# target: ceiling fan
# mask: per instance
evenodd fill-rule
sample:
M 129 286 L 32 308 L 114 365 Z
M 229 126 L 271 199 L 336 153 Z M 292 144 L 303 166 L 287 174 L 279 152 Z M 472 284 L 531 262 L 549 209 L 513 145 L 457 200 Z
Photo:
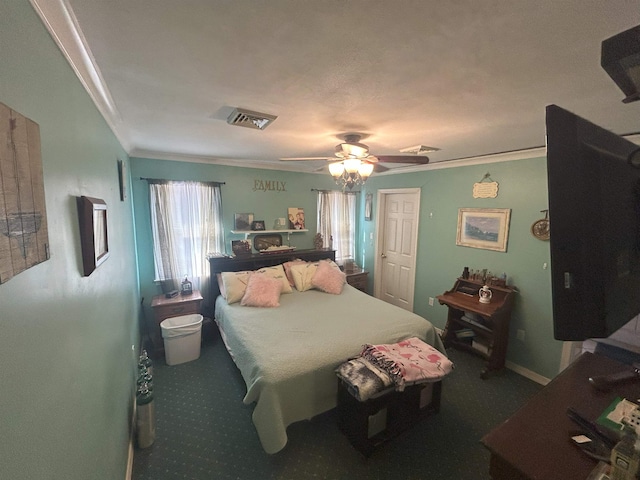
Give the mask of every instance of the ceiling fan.
M 336 145 L 334 153 L 335 157 L 295 157 L 281 158 L 280 161 L 309 161 L 326 160 L 330 162 L 339 162 L 351 159 L 357 159 L 363 162 L 373 164 L 373 170 L 377 172 L 383 172 L 389 170 L 389 168 L 379 164 L 381 163 L 418 164 L 428 164 L 430 159 L 426 156 L 413 154 L 409 155 L 374 155 L 370 154 L 368 145 L 360 142 L 362 135 L 355 133 L 343 134 L 344 142 Z

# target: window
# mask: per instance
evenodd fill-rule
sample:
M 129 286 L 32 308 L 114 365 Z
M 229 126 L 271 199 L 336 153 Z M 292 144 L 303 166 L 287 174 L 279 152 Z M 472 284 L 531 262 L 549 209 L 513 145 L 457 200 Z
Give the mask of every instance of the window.
M 356 193 L 333 191 L 320 191 L 318 194 L 318 212 L 317 231 L 322 235 L 325 247 L 329 247 L 331 238 L 333 248 L 336 252 L 336 262 L 342 264 L 346 259 L 355 259 L 356 219 Z
M 221 192 L 219 184 L 195 182 L 159 181 L 150 181 L 150 203 L 155 273 L 156 281 L 161 281 L 165 290 L 179 289 L 179 284 L 186 275 L 195 287 L 200 290 L 206 302 L 209 282 L 207 254 L 215 252 L 222 252 L 224 248 L 224 232 L 222 224 Z

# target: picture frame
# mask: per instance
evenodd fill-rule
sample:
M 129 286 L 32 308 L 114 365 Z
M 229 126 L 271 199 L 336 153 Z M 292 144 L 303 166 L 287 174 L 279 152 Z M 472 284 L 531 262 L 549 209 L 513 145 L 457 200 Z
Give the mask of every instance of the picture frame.
M 118 159 L 117 162 L 118 178 L 119 182 L 119 186 L 120 200 L 123 201 L 126 199 L 126 166 L 123 160 Z
M 249 240 L 235 240 L 231 241 L 233 254 L 236 256 L 245 256 L 251 254 L 251 246 Z
M 507 250 L 510 217 L 511 209 L 464 208 L 459 208 L 458 215 L 456 245 L 495 251 L 502 252 L 506 252 Z
M 234 216 L 234 230 L 239 231 L 251 231 L 251 225 L 253 221 L 254 217 L 253 213 L 235 213 Z
M 82 196 L 77 198 L 83 266 L 83 275 L 88 276 L 97 268 L 106 261 L 109 256 L 108 230 L 107 227 L 107 206 L 104 200 L 97 198 Z
M 304 209 L 296 207 L 288 207 L 288 228 L 291 230 L 305 230 L 305 222 Z
M 372 206 L 373 196 L 371 193 L 367 193 L 365 197 L 365 212 L 364 217 L 365 221 L 371 221 L 372 219 Z
M 251 230 L 254 231 L 260 231 L 265 230 L 265 222 L 262 220 L 253 220 L 251 224 Z

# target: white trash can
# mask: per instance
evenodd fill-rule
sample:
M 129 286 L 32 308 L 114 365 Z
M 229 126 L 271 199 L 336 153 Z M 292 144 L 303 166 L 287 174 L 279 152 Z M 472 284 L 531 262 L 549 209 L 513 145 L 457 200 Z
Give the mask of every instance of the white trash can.
M 199 359 L 201 346 L 201 332 L 203 317 L 200 313 L 182 316 L 167 318 L 160 323 L 165 350 L 165 357 L 167 365 L 175 365 Z

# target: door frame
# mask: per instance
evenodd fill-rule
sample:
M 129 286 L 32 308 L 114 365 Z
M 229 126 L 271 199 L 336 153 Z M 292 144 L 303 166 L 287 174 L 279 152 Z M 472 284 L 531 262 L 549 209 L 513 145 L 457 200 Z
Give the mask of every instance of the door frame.
M 412 194 L 416 196 L 416 203 L 418 207 L 416 214 L 416 223 L 414 231 L 413 246 L 413 269 L 414 273 L 409 286 L 410 290 L 408 298 L 413 310 L 415 289 L 415 277 L 417 261 L 418 232 L 419 228 L 420 212 L 420 204 L 421 188 L 415 188 L 381 189 L 377 191 L 377 210 L 375 227 L 377 232 L 374 254 L 374 296 L 381 299 L 381 293 L 380 291 L 382 283 L 380 280 L 382 275 L 381 248 L 384 242 L 386 204 L 388 195 L 397 194 Z

